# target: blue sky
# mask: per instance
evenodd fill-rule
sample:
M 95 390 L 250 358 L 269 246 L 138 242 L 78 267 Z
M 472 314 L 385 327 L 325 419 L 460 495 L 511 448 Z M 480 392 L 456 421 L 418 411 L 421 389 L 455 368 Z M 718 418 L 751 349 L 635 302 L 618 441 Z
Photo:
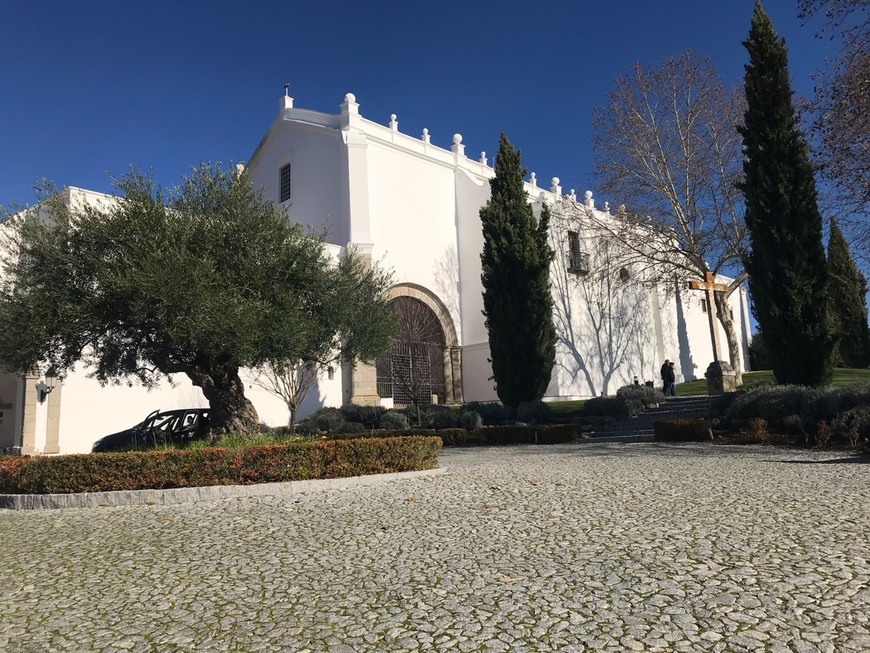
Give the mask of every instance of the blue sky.
M 335 113 L 346 92 L 355 92 L 363 116 L 384 123 L 396 112 L 401 132 L 417 135 L 427 126 L 435 144 L 448 148 L 453 133 L 462 132 L 468 155 L 494 154 L 500 130 L 522 151 L 524 165 L 544 182 L 558 175 L 564 188 L 593 189 L 589 117 L 617 76 L 628 73 L 634 63 L 651 64 L 687 49 L 711 56 L 727 82 L 739 83 L 747 57 L 741 43 L 747 34 L 754 0 L 604 0 L 597 2 L 438 1 L 224 2 L 64 1 L 0 0 L 0 153 L 0 206 L 33 200 L 32 182 L 44 177 L 57 183 L 110 192 L 108 173 L 121 175 L 132 165 L 151 172 L 160 183 L 171 187 L 198 161 L 245 162 L 275 116 L 284 83 L 289 81 L 296 106 Z M 802 26 L 796 15 L 795 0 L 768 0 L 763 4 L 789 47 L 792 79 L 797 93 L 812 94 L 812 73 L 835 52 L 831 43 L 814 37 L 818 23 Z

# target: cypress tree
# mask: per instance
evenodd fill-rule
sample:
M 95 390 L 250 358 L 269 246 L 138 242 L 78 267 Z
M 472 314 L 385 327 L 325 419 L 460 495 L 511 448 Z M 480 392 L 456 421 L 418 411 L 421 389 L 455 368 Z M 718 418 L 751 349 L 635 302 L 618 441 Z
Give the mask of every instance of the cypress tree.
M 830 381 L 833 341 L 827 315 L 826 287 L 827 273 L 822 234 L 822 220 L 818 209 L 816 189 L 806 143 L 797 126 L 787 65 L 787 52 L 783 38 L 778 37 L 760 2 L 756 2 L 748 39 L 743 43 L 751 56 L 744 77 L 747 106 L 744 126 L 739 129 L 744 141 L 744 190 L 746 205 L 745 221 L 749 231 L 751 247 L 746 263 L 755 314 L 771 354 L 774 375 L 779 383 L 818 385 Z
M 849 251 L 848 245 L 835 220 L 831 218 L 831 226 L 828 247 L 828 291 L 832 321 L 838 341 L 834 361 L 846 367 L 863 368 L 870 364 L 870 333 L 868 329 L 866 296 L 867 290 L 866 280 L 860 272 Z
M 548 387 L 555 358 L 556 331 L 553 322 L 553 301 L 550 289 L 550 267 L 555 254 L 548 241 L 549 212 L 545 205 L 540 220 L 536 219 L 523 186 L 525 170 L 521 168 L 520 154 L 502 133 L 495 163 L 495 177 L 490 181 L 491 197 L 480 211 L 483 232 L 484 246 L 481 254 L 484 313 L 489 336 L 492 368 L 496 391 L 503 404 L 514 407 L 524 402 L 540 399 Z

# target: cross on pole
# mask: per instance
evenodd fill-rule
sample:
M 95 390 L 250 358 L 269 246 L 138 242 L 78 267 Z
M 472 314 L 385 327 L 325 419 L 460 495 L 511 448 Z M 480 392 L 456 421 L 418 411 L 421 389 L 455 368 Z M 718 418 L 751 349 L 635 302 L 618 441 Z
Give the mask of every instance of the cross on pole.
M 693 290 L 702 290 L 706 292 L 707 309 L 713 352 L 714 363 L 719 361 L 719 335 L 716 323 L 716 308 L 714 292 L 725 292 L 729 287 L 725 284 L 716 283 L 714 275 L 707 269 L 704 281 L 695 280 L 689 281 L 689 288 Z

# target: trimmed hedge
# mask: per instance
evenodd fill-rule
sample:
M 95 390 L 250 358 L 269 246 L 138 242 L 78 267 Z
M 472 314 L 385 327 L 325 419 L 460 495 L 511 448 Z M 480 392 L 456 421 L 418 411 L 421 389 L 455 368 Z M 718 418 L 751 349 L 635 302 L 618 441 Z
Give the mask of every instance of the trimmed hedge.
M 581 434 L 581 427 L 577 424 L 562 424 L 564 425 L 512 426 L 497 426 L 480 429 L 473 434 L 480 438 L 480 444 L 487 445 L 528 444 L 541 444 L 546 445 L 567 443 L 576 440 Z
M 520 425 L 483 427 L 470 432 L 460 428 L 448 428 L 435 431 L 430 429 L 384 430 L 377 430 L 361 434 L 339 434 L 328 436 L 332 439 L 349 440 L 376 437 L 405 437 L 427 435 L 434 435 L 440 438 L 445 446 L 460 446 L 473 444 L 493 446 L 515 444 L 559 444 L 575 441 L 581 434 L 581 427 L 577 424 L 564 424 L 560 425 Z
M 442 441 L 433 437 L 391 437 L 247 447 L 239 449 L 210 449 L 108 453 L 44 457 L 0 457 L 0 493 L 32 494 L 175 488 L 258 483 L 341 477 L 431 469 L 436 466 Z
M 400 437 L 404 438 L 418 436 L 426 437 L 439 435 L 434 429 L 420 428 L 409 428 L 405 429 L 376 429 L 369 431 L 353 433 L 335 433 L 328 436 L 328 440 L 356 440 L 368 438 L 377 438 L 379 439 Z
M 687 419 L 675 418 L 658 420 L 653 423 L 655 440 L 677 442 L 688 442 L 711 441 L 711 424 L 708 420 L 698 419 Z

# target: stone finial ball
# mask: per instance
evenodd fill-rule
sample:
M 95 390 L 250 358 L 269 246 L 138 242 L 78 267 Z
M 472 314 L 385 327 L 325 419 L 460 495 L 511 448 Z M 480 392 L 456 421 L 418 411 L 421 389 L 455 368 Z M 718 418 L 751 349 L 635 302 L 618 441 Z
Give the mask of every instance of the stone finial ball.
M 594 196 L 593 195 L 592 191 L 588 190 L 586 192 L 585 190 L 584 197 L 586 199 L 590 199 Z
M 551 186 L 558 186 L 560 182 L 560 179 L 557 177 L 553 177 L 551 180 Z
M 453 143 L 459 145 L 462 141 L 462 135 L 458 133 L 457 133 L 453 135 Z
M 345 102 L 355 102 L 356 98 L 354 94 L 352 93 L 347 93 L 345 96 Z
M 392 121 L 396 121 L 397 117 L 397 115 L 393 113 L 393 114 L 390 115 L 390 120 Z

